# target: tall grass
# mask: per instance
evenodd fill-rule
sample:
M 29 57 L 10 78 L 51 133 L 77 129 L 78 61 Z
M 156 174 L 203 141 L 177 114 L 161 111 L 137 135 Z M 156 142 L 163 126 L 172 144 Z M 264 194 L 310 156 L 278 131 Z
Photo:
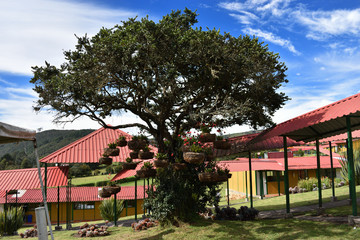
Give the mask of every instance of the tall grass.
M 24 212 L 22 207 L 14 208 L 16 207 L 10 207 L 6 212 L 6 218 L 5 216 L 5 212 L 1 212 L 0 215 L 0 235 L 4 235 L 5 232 L 8 235 L 12 235 L 23 225 L 24 217 Z

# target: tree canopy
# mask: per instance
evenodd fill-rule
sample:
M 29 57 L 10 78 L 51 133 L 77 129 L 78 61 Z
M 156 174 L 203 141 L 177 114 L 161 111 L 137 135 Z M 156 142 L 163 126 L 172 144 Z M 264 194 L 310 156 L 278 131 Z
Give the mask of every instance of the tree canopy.
M 238 124 L 248 124 L 254 127 L 272 125 L 271 117 L 289 98 L 277 90 L 286 81 L 286 65 L 279 61 L 279 55 L 272 52 L 255 37 L 245 36 L 234 37 L 227 33 L 222 34 L 216 29 L 204 29 L 194 26 L 197 22 L 197 13 L 187 9 L 182 12 L 177 10 L 165 16 L 157 23 L 145 17 L 140 20 L 133 18 L 111 28 L 102 28 L 94 37 L 77 37 L 78 41 L 76 49 L 63 52 L 66 60 L 59 68 L 46 62 L 45 66 L 33 66 L 34 77 L 30 81 L 35 84 L 34 90 L 40 95 L 34 109 L 38 111 L 47 106 L 58 112 L 54 122 L 71 121 L 84 115 L 98 122 L 104 127 L 108 127 L 104 119 L 116 113 L 131 112 L 143 120 L 144 124 L 132 123 L 114 126 L 113 128 L 139 127 L 155 137 L 161 150 L 164 138 L 171 140 L 180 133 L 193 127 L 198 122 L 215 122 L 220 128 Z

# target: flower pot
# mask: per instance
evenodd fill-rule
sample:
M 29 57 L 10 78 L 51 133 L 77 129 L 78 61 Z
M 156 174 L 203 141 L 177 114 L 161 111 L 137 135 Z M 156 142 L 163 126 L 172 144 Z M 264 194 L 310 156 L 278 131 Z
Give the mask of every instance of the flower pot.
M 222 140 L 218 140 L 220 141 L 215 141 L 214 144 L 214 148 L 218 149 L 222 149 L 227 150 L 231 148 L 231 144 L 229 142 Z
M 101 157 L 99 160 L 99 164 L 102 165 L 100 164 L 111 165 L 112 163 L 112 158 L 106 157 Z
M 142 140 L 130 140 L 132 141 L 128 141 L 127 146 L 128 144 L 129 149 L 136 151 L 137 151 L 144 148 L 147 144 L 147 142 Z
M 124 162 L 122 165 L 123 169 L 126 170 L 132 169 L 136 169 L 137 163 L 132 162 L 130 163 Z
M 145 152 L 141 151 L 138 153 L 138 157 L 141 159 L 152 159 L 154 156 L 154 152 Z
M 186 169 L 186 164 L 184 163 L 173 163 L 172 165 L 175 171 L 176 169 L 177 171 Z
M 138 152 L 136 151 L 132 152 L 130 152 L 130 158 L 133 159 L 138 159 Z
M 140 169 L 142 170 L 137 170 L 136 172 L 136 176 L 138 176 L 140 178 L 146 178 L 155 177 L 156 175 L 156 170 L 154 169 Z
M 118 194 L 116 193 L 120 192 L 121 188 L 120 186 L 104 186 L 103 189 L 104 190 L 112 195 L 114 194 Z
M 168 166 L 169 162 L 166 160 L 155 160 L 154 162 L 154 166 L 158 168 L 166 168 Z
M 116 142 L 117 146 L 121 147 L 125 147 L 127 145 L 127 141 L 125 140 L 118 140 L 120 139 L 116 140 Z
M 104 154 L 108 155 L 109 156 L 119 156 L 120 150 L 121 149 L 115 148 L 116 149 L 110 148 L 105 148 L 104 150 Z
M 218 176 L 215 176 L 216 182 L 223 182 L 227 181 L 228 177 L 228 175 L 226 174 L 215 174 Z
M 223 182 L 227 180 L 228 179 L 228 175 L 224 174 L 220 174 L 211 172 L 212 173 L 199 173 L 198 176 L 200 182 L 211 183 Z
M 112 194 L 107 191 L 103 189 L 100 189 L 98 193 L 101 198 L 107 198 L 111 196 Z
M 216 134 L 206 133 L 202 133 L 199 137 L 199 141 L 202 142 L 214 142 L 216 139 Z
M 183 155 L 184 160 L 189 163 L 194 164 L 200 164 L 204 162 L 205 158 L 205 154 L 203 153 L 188 152 L 184 152 Z

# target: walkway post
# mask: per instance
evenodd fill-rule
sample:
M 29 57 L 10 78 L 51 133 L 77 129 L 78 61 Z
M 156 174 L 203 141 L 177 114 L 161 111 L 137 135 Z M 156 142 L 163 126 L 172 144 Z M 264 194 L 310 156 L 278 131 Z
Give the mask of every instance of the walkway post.
M 57 206 L 58 204 L 57 208 L 58 206 L 57 211 L 57 225 L 59 228 L 60 224 L 59 226 L 60 218 L 60 186 L 56 187 L 58 188 L 57 191 L 58 195 L 57 193 L 58 197 L 57 195 Z
M 250 187 L 249 185 L 250 189 L 250 205 L 252 209 L 253 207 L 253 196 L 252 189 L 253 191 L 252 186 L 252 174 L 251 170 L 252 172 L 251 167 L 251 151 L 249 151 L 249 179 Z
M 245 179 L 246 193 L 246 199 L 248 202 L 248 186 L 247 175 L 247 171 L 245 171 Z
M 333 198 L 332 196 L 333 201 L 336 201 L 335 192 L 334 177 L 335 177 L 333 171 L 334 170 L 333 165 L 332 147 L 331 141 L 329 141 L 330 155 L 331 172 L 332 186 L 332 194 Z
M 321 169 L 320 160 L 320 155 L 319 144 L 319 140 L 320 139 L 316 138 L 316 148 L 317 164 L 317 170 L 318 186 L 318 195 L 319 201 L 318 199 L 319 208 L 322 208 L 322 189 L 321 178 L 320 167 Z
M 284 176 L 284 185 L 286 197 L 286 213 L 288 214 L 290 213 L 290 209 L 289 192 L 289 183 L 288 168 L 288 164 L 287 147 L 287 137 L 285 136 L 283 136 L 284 150 L 284 163 L 285 167 Z
M 145 191 L 146 181 L 144 177 L 143 185 L 144 183 L 143 190 L 143 201 L 145 201 Z M 145 210 L 145 205 L 144 203 L 143 210 L 143 217 L 145 217 L 146 209 Z
M 260 170 L 259 172 L 260 188 L 260 199 L 263 199 L 264 192 L 263 179 L 263 171 Z
M 346 116 L 347 132 L 348 139 L 347 144 L 348 144 L 347 148 L 348 154 L 348 168 L 349 186 L 352 193 L 351 196 L 352 208 L 353 216 L 357 216 L 357 201 L 356 197 L 355 180 L 354 164 L 353 159 L 353 145 L 352 140 L 351 125 L 351 121 L 349 116 Z
M 47 163 L 45 163 L 45 167 L 44 172 L 45 170 L 44 184 L 45 186 L 44 187 L 46 200 L 47 198 Z
M 229 202 L 229 194 L 230 196 L 229 191 L 229 180 L 227 177 L 227 199 L 228 207 L 230 205 Z
M 137 221 L 137 177 L 135 177 L 135 221 Z
M 114 193 L 114 225 L 116 228 L 117 224 L 117 201 L 116 197 L 117 193 Z

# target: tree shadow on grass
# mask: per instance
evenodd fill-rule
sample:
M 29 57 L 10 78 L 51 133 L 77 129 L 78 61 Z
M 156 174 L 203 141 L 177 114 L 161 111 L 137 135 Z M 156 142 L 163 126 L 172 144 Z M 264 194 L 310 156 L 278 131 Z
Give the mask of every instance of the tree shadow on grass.
M 169 229 L 167 230 L 166 230 L 155 235 L 148 237 L 139 238 L 139 240 L 148 240 L 163 239 L 163 237 L 167 235 L 175 232 L 175 230 L 173 229 Z

